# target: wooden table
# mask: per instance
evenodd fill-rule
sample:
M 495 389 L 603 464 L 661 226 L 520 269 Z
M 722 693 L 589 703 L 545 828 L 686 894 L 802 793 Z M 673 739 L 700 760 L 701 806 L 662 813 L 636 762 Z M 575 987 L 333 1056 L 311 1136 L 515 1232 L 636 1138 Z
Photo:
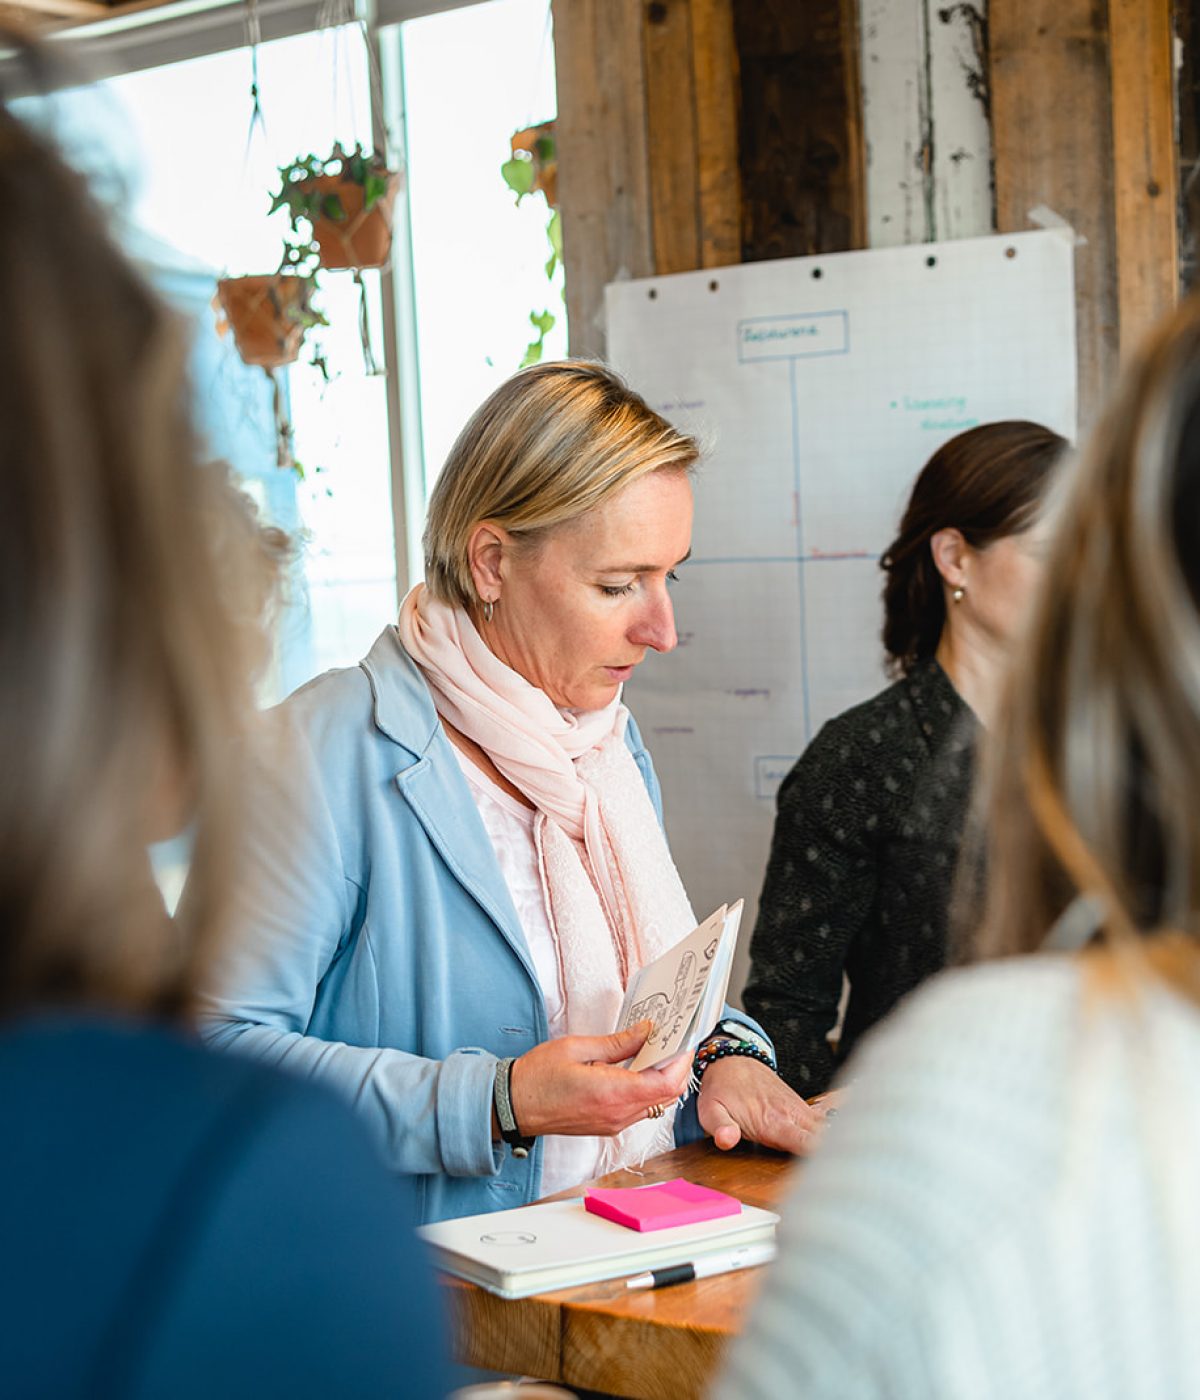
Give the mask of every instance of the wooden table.
M 457 1357 L 465 1363 L 501 1372 L 526 1374 L 578 1389 L 604 1392 L 637 1400 L 689 1400 L 707 1393 L 729 1340 L 739 1332 L 763 1271 L 755 1269 L 653 1291 L 627 1293 L 622 1278 L 517 1300 L 504 1300 L 468 1283 L 445 1277 Z M 724 1154 L 707 1143 L 697 1143 L 649 1160 L 639 1173 L 619 1171 L 587 1185 L 629 1186 L 681 1176 L 728 1192 L 748 1204 L 774 1209 L 787 1187 L 793 1159 L 749 1145 Z M 579 1187 L 558 1194 L 566 1198 L 580 1193 Z

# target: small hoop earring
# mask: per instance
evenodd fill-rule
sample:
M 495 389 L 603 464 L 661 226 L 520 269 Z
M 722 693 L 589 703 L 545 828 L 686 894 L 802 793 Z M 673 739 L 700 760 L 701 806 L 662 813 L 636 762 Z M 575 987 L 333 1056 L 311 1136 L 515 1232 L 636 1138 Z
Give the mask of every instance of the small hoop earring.
M 957 586 L 952 592 L 952 597 L 955 604 L 960 604 L 966 594 L 966 590 L 965 586 Z
M 490 624 L 493 620 L 495 604 L 492 601 L 488 600 L 483 602 L 482 612 L 484 622 Z

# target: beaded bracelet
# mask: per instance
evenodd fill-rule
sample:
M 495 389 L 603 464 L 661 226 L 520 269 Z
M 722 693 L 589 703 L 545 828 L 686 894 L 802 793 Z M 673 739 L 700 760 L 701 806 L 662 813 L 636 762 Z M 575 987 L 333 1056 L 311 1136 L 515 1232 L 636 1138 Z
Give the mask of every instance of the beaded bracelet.
M 693 1062 L 693 1077 L 698 1088 L 708 1067 L 719 1059 L 736 1056 L 753 1058 L 765 1064 L 772 1071 L 777 1072 L 777 1068 L 773 1060 L 761 1047 L 746 1040 L 723 1039 L 704 1042 L 696 1052 Z

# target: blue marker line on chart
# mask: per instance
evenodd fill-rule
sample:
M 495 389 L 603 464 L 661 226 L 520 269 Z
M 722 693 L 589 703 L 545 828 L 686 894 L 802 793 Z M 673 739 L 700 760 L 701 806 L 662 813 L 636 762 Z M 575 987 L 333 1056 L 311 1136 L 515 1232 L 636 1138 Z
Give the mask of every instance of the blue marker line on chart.
M 706 565 L 727 565 L 779 563 L 786 564 L 843 562 L 850 560 L 877 562 L 881 555 L 867 551 L 848 551 L 844 552 L 819 552 L 807 555 L 797 554 L 762 556 L 718 556 L 689 558 L 680 568 L 689 568 Z
M 792 561 L 781 557 L 746 562 L 795 562 L 799 600 L 799 631 L 805 744 L 811 739 L 812 728 L 808 657 L 808 638 L 805 573 L 807 564 L 838 558 L 871 558 L 864 554 L 806 554 L 804 543 L 800 445 L 798 359 L 850 353 L 849 315 L 844 309 L 801 314 L 757 317 L 741 321 L 737 325 L 738 359 L 742 365 L 767 360 L 787 359 L 789 367 L 793 485 L 795 508 L 796 555 Z
M 803 513 L 801 487 L 797 362 L 795 358 L 789 360 L 789 370 L 792 428 L 793 484 L 795 507 L 795 524 L 798 556 L 802 559 L 804 554 Z M 800 614 L 801 675 L 804 716 L 804 733 L 806 747 L 811 738 L 811 710 L 808 661 L 807 621 L 805 566 L 801 561 L 797 568 Z

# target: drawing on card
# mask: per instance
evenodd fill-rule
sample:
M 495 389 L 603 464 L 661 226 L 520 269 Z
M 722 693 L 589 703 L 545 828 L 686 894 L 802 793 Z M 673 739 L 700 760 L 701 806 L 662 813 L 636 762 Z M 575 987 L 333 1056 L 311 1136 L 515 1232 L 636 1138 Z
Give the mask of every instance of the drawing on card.
M 683 1011 L 696 962 L 694 954 L 688 951 L 680 963 L 674 985 L 669 995 L 659 991 L 652 992 L 635 1003 L 630 1009 L 627 1025 L 635 1024 L 649 1018 L 653 1023 L 653 1029 L 648 1039 L 658 1046 L 668 1043 L 681 1026 Z

